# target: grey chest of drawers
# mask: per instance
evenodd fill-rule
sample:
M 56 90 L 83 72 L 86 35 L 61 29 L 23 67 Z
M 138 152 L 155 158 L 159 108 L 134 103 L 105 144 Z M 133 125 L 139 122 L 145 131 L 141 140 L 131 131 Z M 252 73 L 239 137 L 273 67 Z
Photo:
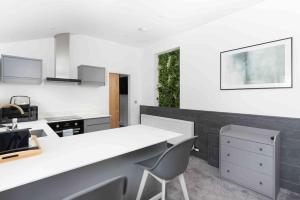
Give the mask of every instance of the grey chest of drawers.
M 276 198 L 279 187 L 279 172 L 280 138 L 279 131 L 255 128 L 235 125 L 229 125 L 222 127 L 220 133 L 220 177 L 255 191 L 275 200 Z

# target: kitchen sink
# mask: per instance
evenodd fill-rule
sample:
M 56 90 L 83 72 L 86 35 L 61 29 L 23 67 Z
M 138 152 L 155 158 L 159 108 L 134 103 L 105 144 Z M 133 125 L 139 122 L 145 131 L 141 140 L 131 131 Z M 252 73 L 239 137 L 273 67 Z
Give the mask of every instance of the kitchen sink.
M 29 131 L 31 135 L 35 135 L 37 137 L 43 137 L 47 136 L 47 135 L 43 129 L 32 130 L 30 129 Z M 5 125 L 0 125 L 0 128 L 6 128 L 11 129 L 11 126 Z
M 47 135 L 43 129 L 39 129 L 37 130 L 30 130 L 31 135 L 34 135 L 38 137 L 43 137 L 47 136 Z

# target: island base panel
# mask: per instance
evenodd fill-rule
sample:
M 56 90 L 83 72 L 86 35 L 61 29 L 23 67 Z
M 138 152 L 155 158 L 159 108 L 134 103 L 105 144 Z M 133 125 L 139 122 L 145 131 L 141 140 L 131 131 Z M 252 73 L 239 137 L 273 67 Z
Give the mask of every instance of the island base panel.
M 127 194 L 125 200 L 130 200 L 135 199 L 143 172 L 143 170 L 134 164 L 139 161 L 147 159 L 164 151 L 167 147 L 166 143 L 161 143 L 143 149 L 110 159 L 93 164 L 60 174 L 12 189 L 0 193 L 0 199 L 11 200 L 20 199 L 27 200 L 59 200 L 71 194 L 116 176 L 127 176 L 128 182 Z M 160 192 L 161 188 L 160 184 L 152 178 L 153 179 L 148 179 L 143 195 L 143 199 L 148 199 L 159 192 Z M 26 169 L 24 169 L 24 173 L 26 173 Z

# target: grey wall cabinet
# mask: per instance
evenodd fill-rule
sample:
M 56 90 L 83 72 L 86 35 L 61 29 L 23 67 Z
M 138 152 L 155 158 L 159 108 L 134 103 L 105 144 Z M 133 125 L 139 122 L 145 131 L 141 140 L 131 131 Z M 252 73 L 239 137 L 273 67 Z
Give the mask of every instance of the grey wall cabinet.
M 19 57 L 14 56 L 2 55 L 1 60 L 1 68 L 0 72 L 1 76 L 1 80 L 4 82 L 29 83 L 36 83 L 38 84 L 42 82 L 42 60 L 38 59 L 27 58 Z
M 220 177 L 226 179 L 246 187 L 269 197 L 275 200 L 279 187 L 279 152 L 280 142 L 279 131 L 278 131 L 233 125 L 227 125 L 221 129 L 220 134 Z
M 86 85 L 94 85 L 101 86 L 105 85 L 105 68 L 103 67 L 98 67 L 85 65 L 82 65 L 78 66 L 78 79 L 82 80 L 81 81 L 81 84 Z
M 100 117 L 102 118 L 97 118 L 85 119 L 84 122 L 84 131 L 85 133 L 97 131 L 105 130 L 110 128 L 110 117 Z

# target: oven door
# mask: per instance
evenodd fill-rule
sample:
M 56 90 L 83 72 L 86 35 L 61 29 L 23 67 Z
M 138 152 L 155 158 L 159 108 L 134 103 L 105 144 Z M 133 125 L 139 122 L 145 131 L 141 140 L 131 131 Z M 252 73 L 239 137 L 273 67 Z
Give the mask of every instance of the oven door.
M 83 132 L 83 120 L 76 120 L 74 121 L 55 122 L 49 123 L 48 124 L 56 133 L 59 137 L 63 137 L 75 135 L 82 134 Z

